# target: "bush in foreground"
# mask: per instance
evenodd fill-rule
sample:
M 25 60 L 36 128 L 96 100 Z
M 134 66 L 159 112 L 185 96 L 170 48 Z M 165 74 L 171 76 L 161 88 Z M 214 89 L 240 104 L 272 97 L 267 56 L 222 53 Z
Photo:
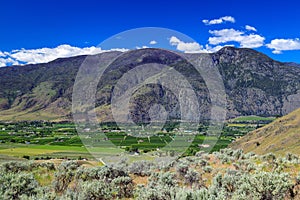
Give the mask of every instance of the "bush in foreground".
M 228 199 L 259 200 L 300 199 L 300 173 L 296 173 L 300 168 L 300 163 L 298 157 L 290 154 L 285 157 L 277 157 L 272 154 L 268 154 L 264 156 L 258 156 L 251 154 L 244 154 L 239 150 L 225 149 L 213 154 L 199 153 L 194 156 L 182 158 L 172 163 L 170 166 L 162 168 L 148 161 L 141 161 L 129 164 L 125 161 L 121 161 L 121 165 L 94 167 L 81 167 L 78 161 L 65 161 L 56 167 L 52 164 L 33 162 L 10 162 L 0 165 L 0 199 L 48 200 L 52 200 L 111 199 L 136 199 L 163 200 L 167 199 L 190 200 L 221 200 Z M 36 175 L 46 172 L 51 174 L 52 184 L 45 185 Z

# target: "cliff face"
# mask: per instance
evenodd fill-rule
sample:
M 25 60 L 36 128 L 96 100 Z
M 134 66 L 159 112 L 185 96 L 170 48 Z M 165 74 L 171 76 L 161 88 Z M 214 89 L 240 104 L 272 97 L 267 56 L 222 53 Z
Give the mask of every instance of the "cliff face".
M 190 54 L 186 57 L 209 57 L 214 65 L 219 70 L 223 80 L 227 96 L 228 117 L 240 115 L 257 115 L 268 116 L 283 115 L 295 109 L 300 107 L 300 68 L 294 65 L 275 61 L 263 54 L 250 49 L 238 49 L 230 47 L 225 47 L 216 53 L 207 55 L 201 54 Z M 77 72 L 86 56 L 79 56 L 70 58 L 58 59 L 49 63 L 32 65 L 4 67 L 0 69 L 0 120 L 68 120 L 72 119 L 71 113 L 72 91 Z M 203 79 L 191 65 L 179 56 L 159 49 L 143 49 L 128 52 L 120 59 L 115 61 L 105 73 L 98 85 L 96 96 L 96 111 L 101 121 L 108 121 L 112 119 L 110 108 L 111 96 L 115 86 L 124 73 L 128 72 L 137 66 L 153 63 L 152 67 L 159 69 L 160 65 L 166 65 L 172 67 L 187 79 L 197 95 L 203 119 L 209 115 L 210 101 L 208 90 Z M 132 97 L 131 111 L 135 121 L 149 120 L 149 110 L 153 104 L 162 104 L 170 118 L 180 118 L 180 103 L 175 94 L 158 84 L 148 84 L 136 90 Z M 112 60 L 121 54 L 120 52 L 109 52 L 92 56 L 93 65 L 100 64 Z M 164 74 L 159 74 L 169 81 L 177 81 L 172 76 L 168 77 Z M 193 109 L 187 108 L 186 113 Z M 127 90 L 126 85 L 122 89 Z
M 212 56 L 218 64 L 219 69 L 223 77 L 226 90 L 229 97 L 230 106 L 239 113 L 243 115 L 260 115 L 264 116 L 277 115 L 284 115 L 300 107 L 300 83 L 299 78 L 300 74 L 299 67 L 295 67 L 275 61 L 263 54 L 253 50 L 249 49 L 224 48 Z

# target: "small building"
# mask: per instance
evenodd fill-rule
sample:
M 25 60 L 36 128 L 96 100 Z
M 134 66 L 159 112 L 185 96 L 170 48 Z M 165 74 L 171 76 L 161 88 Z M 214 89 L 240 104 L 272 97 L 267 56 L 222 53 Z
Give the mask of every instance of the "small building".
M 204 148 L 209 148 L 211 146 L 208 144 L 200 144 L 198 145 L 201 149 L 201 147 Z

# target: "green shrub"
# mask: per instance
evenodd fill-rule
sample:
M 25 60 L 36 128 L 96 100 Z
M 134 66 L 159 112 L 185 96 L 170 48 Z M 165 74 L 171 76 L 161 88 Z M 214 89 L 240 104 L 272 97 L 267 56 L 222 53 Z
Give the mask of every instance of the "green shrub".
M 202 167 L 202 168 L 205 173 L 211 173 L 213 170 L 214 169 L 210 166 L 206 166 Z
M 150 200 L 157 200 L 174 199 L 176 195 L 176 190 L 178 190 L 178 185 L 175 174 L 174 174 L 170 172 L 165 172 L 167 173 L 154 173 L 149 177 L 149 181 L 147 186 L 140 186 L 136 188 L 135 193 L 135 197 L 138 199 L 145 200 L 143 199 Z
M 154 166 L 154 164 L 148 161 L 139 161 L 132 163 L 128 168 L 129 172 L 136 175 L 143 176 L 147 176 L 151 174 L 151 170 Z
M 39 186 L 37 181 L 35 179 L 32 174 L 24 173 L 25 172 L 20 172 L 16 174 L 12 173 L 8 173 L 0 172 L 0 199 L 20 199 L 21 196 L 27 196 L 36 195 L 37 193 L 38 186 Z
M 65 191 L 68 187 L 70 182 L 72 181 L 75 174 L 74 170 L 78 168 L 79 166 L 78 162 L 74 161 L 65 161 L 60 164 L 58 168 L 58 171 L 54 174 L 55 178 L 53 182 L 53 187 L 56 193 L 57 192 L 61 192 Z
M 122 198 L 129 198 L 133 196 L 133 192 L 134 188 L 133 180 L 129 177 L 128 177 L 120 176 L 122 177 L 118 177 L 112 180 L 111 185 L 111 189 L 112 187 L 115 195 L 115 197 Z
M 30 158 L 30 156 L 26 155 L 21 156 L 25 159 L 29 160 Z
M 189 167 L 189 164 L 185 161 L 180 161 L 176 166 L 176 171 L 180 176 L 184 177 L 188 171 Z
M 17 173 L 23 171 L 28 171 L 32 169 L 32 166 L 30 162 L 11 161 L 10 162 L 6 162 L 1 165 L 1 170 L 5 171 L 3 172 L 7 172 L 10 173 L 8 172 Z
M 224 197 L 227 199 L 279 199 L 283 199 L 287 194 L 289 190 L 292 186 L 291 180 L 288 174 L 283 173 L 265 172 L 257 172 L 253 174 L 243 173 L 237 171 L 236 173 L 231 173 L 227 172 L 223 177 L 220 173 L 214 178 L 212 186 L 210 187 L 210 191 L 211 195 L 215 198 L 219 198 Z
M 191 185 L 189 186 L 197 185 L 197 187 L 201 178 L 199 173 L 192 169 L 189 169 L 185 175 L 184 177 L 185 183 Z
M 90 181 L 88 182 L 82 182 L 80 185 L 79 193 L 78 197 L 80 197 L 77 199 L 86 199 L 105 200 L 109 200 L 113 199 L 112 192 L 112 187 L 108 184 L 102 181 Z

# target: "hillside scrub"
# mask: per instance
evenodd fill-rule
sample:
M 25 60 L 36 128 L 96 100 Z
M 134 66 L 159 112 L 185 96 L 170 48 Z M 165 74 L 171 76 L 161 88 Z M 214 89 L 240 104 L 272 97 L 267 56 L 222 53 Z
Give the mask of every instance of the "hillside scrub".
M 288 154 L 284 157 L 277 157 L 273 154 L 269 154 L 261 156 L 250 153 L 245 154 L 240 150 L 224 149 L 211 155 L 200 151 L 194 156 L 180 158 L 169 166 L 163 168 L 149 161 L 141 161 L 129 163 L 124 159 L 114 165 L 110 165 L 93 167 L 88 167 L 81 165 L 77 160 L 69 161 L 64 161 L 60 164 L 56 165 L 52 163 L 46 162 L 39 163 L 35 162 L 11 162 L 3 163 L 0 167 L 0 199 L 75 199 L 147 199 L 151 200 L 178 199 L 206 200 L 227 199 L 262 199 L 300 199 L 300 159 L 296 155 Z M 47 173 L 52 174 L 50 183 L 45 185 L 41 179 L 42 173 Z

